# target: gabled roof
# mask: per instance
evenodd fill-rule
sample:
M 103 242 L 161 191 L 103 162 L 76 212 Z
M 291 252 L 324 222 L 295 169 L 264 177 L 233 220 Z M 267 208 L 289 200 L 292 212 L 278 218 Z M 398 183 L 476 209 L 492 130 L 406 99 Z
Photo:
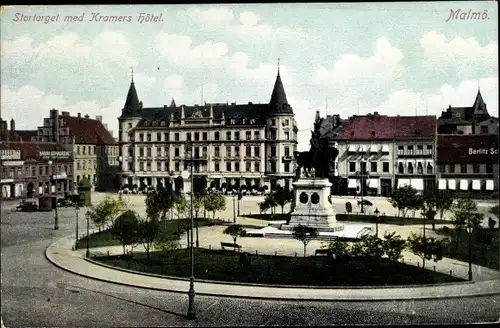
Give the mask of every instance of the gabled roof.
M 353 117 L 346 121 L 342 129 L 334 139 L 339 140 L 402 140 L 426 138 L 433 138 L 436 134 L 436 116 L 388 116 L 372 115 L 370 116 L 359 116 Z
M 482 115 L 487 114 L 486 106 L 479 89 L 475 100 L 475 101 L 472 107 L 473 111 L 473 115 L 481 116 Z
M 81 117 L 63 116 L 59 115 L 59 119 L 62 119 L 64 126 L 69 127 L 71 133 L 75 138 L 75 144 L 91 144 L 93 145 L 100 144 L 114 145 L 118 143 L 116 141 L 109 132 L 100 121 L 88 118 Z
M 16 130 L 14 131 L 10 131 L 8 132 L 10 141 L 22 141 L 27 142 L 36 141 L 37 136 L 39 131 L 35 130 Z
M 21 154 L 21 160 L 40 160 L 40 151 L 69 151 L 61 145 L 53 143 L 28 142 L 8 142 L 6 143 L 0 143 L 0 149 L 5 150 L 20 150 Z
M 172 98 L 172 100 L 170 104 L 170 107 L 176 107 L 176 104 L 174 98 Z
M 438 126 L 455 125 L 471 125 L 472 123 L 461 118 L 455 117 L 457 118 L 442 118 L 438 119 Z

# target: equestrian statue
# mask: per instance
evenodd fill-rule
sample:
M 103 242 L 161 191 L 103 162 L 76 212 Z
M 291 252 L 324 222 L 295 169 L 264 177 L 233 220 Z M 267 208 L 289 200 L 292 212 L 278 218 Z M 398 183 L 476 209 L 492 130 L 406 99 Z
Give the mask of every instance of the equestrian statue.
M 301 152 L 295 151 L 294 155 L 297 165 L 295 181 L 299 179 L 303 173 L 306 178 L 312 177 L 323 178 L 328 178 L 330 174 L 330 169 L 334 167 L 334 162 L 338 154 L 338 149 L 329 146 L 328 138 L 321 138 L 320 128 L 323 120 L 323 118 L 317 118 L 314 124 L 314 129 L 311 133 L 310 146 L 311 144 L 310 150 Z

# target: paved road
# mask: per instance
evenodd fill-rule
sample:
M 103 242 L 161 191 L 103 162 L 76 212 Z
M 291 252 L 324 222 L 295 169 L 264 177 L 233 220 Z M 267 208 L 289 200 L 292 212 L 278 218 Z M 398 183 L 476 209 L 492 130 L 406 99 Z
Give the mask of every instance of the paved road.
M 44 249 L 56 240 L 73 233 L 75 216 L 71 209 L 60 210 L 60 230 L 53 231 L 53 213 L 2 213 L 1 224 L 1 262 L 2 320 L 6 327 L 28 327 L 57 326 L 61 327 L 92 326 L 217 326 L 254 325 L 324 325 L 347 324 L 393 324 L 458 323 L 496 321 L 500 318 L 500 296 L 494 296 L 454 299 L 366 302 L 333 302 L 267 301 L 197 296 L 196 301 L 198 316 L 196 321 L 186 321 L 184 315 L 187 308 L 187 295 L 147 290 L 110 284 L 74 275 L 58 269 L 44 258 Z M 84 227 L 83 215 L 80 215 L 80 227 Z

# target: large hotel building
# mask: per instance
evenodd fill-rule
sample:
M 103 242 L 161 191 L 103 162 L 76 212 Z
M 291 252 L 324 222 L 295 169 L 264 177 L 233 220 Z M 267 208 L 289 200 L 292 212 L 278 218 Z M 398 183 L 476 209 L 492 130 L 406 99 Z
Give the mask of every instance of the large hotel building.
M 177 190 L 191 191 L 190 179 L 184 181 L 181 176 L 182 172 L 188 169 L 191 156 L 203 160 L 194 164 L 194 179 L 206 179 L 207 185 L 217 188 L 232 186 L 236 188 L 245 185 L 248 189 L 265 186 L 271 189 L 278 185 L 290 190 L 294 172 L 293 152 L 297 149 L 297 127 L 292 108 L 288 102 L 278 69 L 278 73 L 269 103 L 264 104 L 208 103 L 190 106 L 176 105 L 174 99 L 169 106 L 155 107 L 144 107 L 137 94 L 133 79 L 119 120 L 119 137 L 121 169 L 121 185 L 131 188 L 157 187 L 171 181 Z

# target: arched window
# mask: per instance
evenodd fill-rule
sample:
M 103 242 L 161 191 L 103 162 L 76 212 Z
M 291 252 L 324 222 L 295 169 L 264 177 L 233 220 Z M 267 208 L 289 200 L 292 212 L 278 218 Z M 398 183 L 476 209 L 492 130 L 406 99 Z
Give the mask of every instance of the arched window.
M 412 163 L 408 163 L 408 174 L 413 174 L 414 172 L 414 168 Z
M 419 174 L 423 174 L 423 166 L 421 162 L 418 162 L 417 167 L 417 173 Z
M 402 162 L 401 161 L 398 165 L 398 173 L 403 174 L 404 174 L 404 166 Z
M 433 174 L 433 168 L 431 164 L 429 163 L 427 163 L 427 168 L 426 166 L 427 174 Z

